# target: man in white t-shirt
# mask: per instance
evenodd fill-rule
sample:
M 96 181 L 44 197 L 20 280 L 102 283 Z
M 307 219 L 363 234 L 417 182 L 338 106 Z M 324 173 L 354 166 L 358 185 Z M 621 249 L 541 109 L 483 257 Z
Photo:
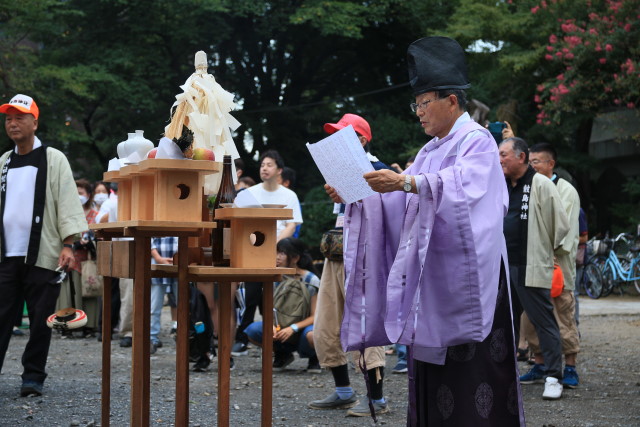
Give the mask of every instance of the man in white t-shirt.
M 284 161 L 278 152 L 274 150 L 268 150 L 260 156 L 260 176 L 262 183 L 252 186 L 244 191 L 250 191 L 260 204 L 281 205 L 285 208 L 293 210 L 293 220 L 277 220 L 277 240 L 293 236 L 297 226 L 303 222 L 299 201 L 295 192 L 279 184 L 280 179 L 284 166 Z M 245 311 L 241 322 L 237 329 L 236 342 L 232 347 L 232 356 L 241 356 L 247 354 L 248 339 L 243 330 L 253 322 L 256 308 L 261 305 L 262 295 L 262 283 L 245 282 Z
M 263 182 L 248 189 L 257 200 L 262 204 L 281 205 L 285 208 L 293 210 L 293 220 L 277 220 L 277 240 L 293 236 L 297 225 L 303 222 L 298 198 L 296 193 L 279 184 L 279 179 L 282 173 L 284 166 L 284 162 L 278 152 L 274 150 L 267 150 L 260 158 L 260 177 Z

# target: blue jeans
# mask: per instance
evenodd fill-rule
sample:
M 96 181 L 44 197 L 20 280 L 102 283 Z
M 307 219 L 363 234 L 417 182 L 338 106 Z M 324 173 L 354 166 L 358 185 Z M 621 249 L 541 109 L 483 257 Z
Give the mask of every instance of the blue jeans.
M 399 344 L 395 344 L 396 349 L 398 358 L 398 362 L 404 361 L 403 362 L 407 363 L 407 347 L 404 345 Z
M 166 285 L 160 285 L 152 284 L 151 287 L 150 299 L 151 309 L 150 334 L 151 342 L 158 342 L 159 340 L 158 336 L 161 330 L 161 316 L 165 293 L 166 291 Z
M 307 358 L 316 356 L 315 350 L 310 345 L 306 337 L 307 333 L 313 330 L 313 324 L 304 328 L 301 334 L 298 334 L 297 339 L 287 341 L 287 342 L 274 341 L 273 346 L 275 352 L 289 354 L 297 351 L 301 358 Z M 250 324 L 244 331 L 251 341 L 258 343 L 262 343 L 262 335 L 263 321 L 258 321 Z

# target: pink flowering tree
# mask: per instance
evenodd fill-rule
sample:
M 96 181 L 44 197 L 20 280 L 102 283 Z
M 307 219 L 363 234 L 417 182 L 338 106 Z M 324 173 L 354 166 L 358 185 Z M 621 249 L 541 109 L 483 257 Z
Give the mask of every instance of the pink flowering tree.
M 544 59 L 557 74 L 537 85 L 534 101 L 538 109 L 536 123 L 544 125 L 555 125 L 560 123 L 569 115 L 590 115 L 618 108 L 636 109 L 640 104 L 640 0 L 571 1 L 543 0 L 529 10 L 541 22 L 556 22 L 555 27 L 549 35 L 545 48 Z M 567 14 L 569 7 L 573 13 Z

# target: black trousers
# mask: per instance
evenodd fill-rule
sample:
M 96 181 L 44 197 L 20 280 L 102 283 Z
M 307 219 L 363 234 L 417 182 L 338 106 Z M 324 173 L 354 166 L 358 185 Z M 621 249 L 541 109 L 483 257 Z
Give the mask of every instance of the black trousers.
M 262 312 L 262 282 L 245 282 L 245 311 L 241 320 L 241 322 L 238 326 L 236 332 L 236 342 L 248 343 L 248 338 L 244 331 L 254 320 L 256 309 L 259 308 L 261 314 Z
M 526 312 L 537 333 L 540 342 L 540 346 L 544 359 L 547 375 L 561 380 L 563 376 L 562 363 L 562 346 L 559 328 L 553 312 L 553 306 L 551 302 L 550 289 L 527 287 L 518 284 L 518 267 L 510 266 L 511 295 L 512 299 L 513 321 L 516 346 L 519 340 L 519 334 L 520 320 L 522 312 Z
M 55 312 L 56 301 L 60 291 L 60 284 L 51 284 L 58 275 L 56 272 L 38 267 L 25 265 L 23 257 L 7 257 L 4 262 L 0 262 L 0 323 L 0 370 L 3 364 L 17 312 L 22 309 L 22 302 L 26 301 L 30 325 L 30 332 L 29 339 L 22 356 L 23 372 L 22 377 L 23 381 L 32 381 L 43 382 L 47 376 L 45 370 L 51 339 L 52 331 L 46 324 L 46 319 Z

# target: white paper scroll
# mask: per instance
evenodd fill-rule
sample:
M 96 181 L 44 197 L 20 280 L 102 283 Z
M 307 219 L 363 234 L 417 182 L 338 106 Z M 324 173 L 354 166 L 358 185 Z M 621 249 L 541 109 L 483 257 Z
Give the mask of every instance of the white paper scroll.
M 375 171 L 368 158 L 352 126 L 349 126 L 314 144 L 306 144 L 316 164 L 327 184 L 336 189 L 341 198 L 348 204 L 376 194 L 369 186 L 363 177 L 363 173 Z

